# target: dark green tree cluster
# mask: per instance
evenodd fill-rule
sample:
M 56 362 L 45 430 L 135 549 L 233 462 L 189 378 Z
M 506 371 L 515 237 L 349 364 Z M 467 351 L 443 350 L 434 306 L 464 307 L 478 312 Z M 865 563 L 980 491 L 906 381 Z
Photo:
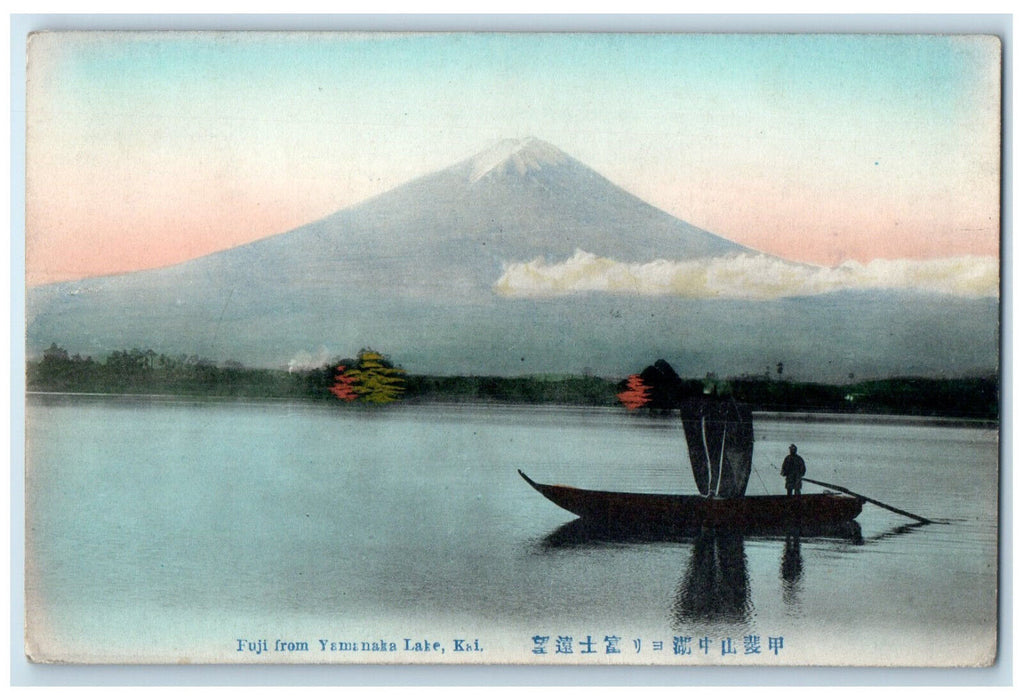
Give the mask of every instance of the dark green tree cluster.
M 76 354 L 72 355 L 54 343 L 43 354 L 40 360 L 27 362 L 26 375 L 27 388 L 31 391 L 75 393 L 159 393 L 183 395 L 238 396 L 255 397 L 304 397 L 323 390 L 317 383 L 317 377 L 302 373 L 246 368 L 239 362 L 229 361 L 219 364 L 196 355 L 167 355 L 137 348 L 115 351 L 102 362 Z
M 407 380 L 407 395 L 421 400 L 432 400 L 478 402 L 496 402 L 530 404 L 553 404 L 603 406 L 615 406 L 617 401 L 618 382 L 591 376 L 543 377 L 532 376 L 520 377 L 478 376 L 422 376 L 410 375 Z
M 638 374 L 631 375 L 619 385 L 618 401 L 628 409 L 667 413 L 686 402 L 701 396 L 731 397 L 755 410 L 787 412 L 797 411 L 935 416 L 993 420 L 999 417 L 998 377 L 942 379 L 909 377 L 878 380 L 845 385 L 835 385 L 772 379 L 770 374 L 760 377 L 747 375 L 723 381 L 711 372 L 701 381 L 682 379 L 666 361 L 661 358 Z M 778 363 L 779 376 L 784 367 Z
M 967 378 L 936 378 L 900 377 L 839 385 L 786 381 L 774 381 L 748 377 L 731 380 L 729 384 L 736 399 L 751 405 L 757 410 L 792 411 L 819 411 L 868 414 L 887 414 L 973 418 L 989 420 L 997 419 L 999 415 L 999 385 L 997 376 Z
M 845 387 L 844 399 L 859 412 L 890 413 L 910 415 L 972 417 L 997 420 L 1000 410 L 1000 390 L 997 376 L 971 378 L 940 379 L 909 377 L 859 382 Z

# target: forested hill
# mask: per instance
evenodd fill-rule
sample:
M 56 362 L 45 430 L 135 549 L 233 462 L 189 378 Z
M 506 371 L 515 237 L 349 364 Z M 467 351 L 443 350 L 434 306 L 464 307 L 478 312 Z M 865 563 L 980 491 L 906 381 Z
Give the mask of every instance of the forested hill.
M 291 371 L 247 368 L 236 362 L 218 363 L 194 356 L 171 356 L 135 349 L 113 353 L 103 361 L 72 354 L 53 344 L 40 360 L 27 362 L 27 388 L 29 392 L 120 394 L 160 394 L 203 397 L 273 398 L 329 401 L 345 407 L 344 392 L 338 390 L 341 367 L 358 368 L 359 359 L 340 359 L 315 369 Z M 999 414 L 999 382 L 996 376 L 945 379 L 904 377 L 855 382 L 839 385 L 791 381 L 763 376 L 713 381 L 716 388 L 761 411 L 890 414 L 998 420 Z M 390 400 L 405 402 L 500 402 L 520 404 L 555 404 L 589 406 L 622 406 L 617 394 L 627 390 L 626 380 L 582 375 L 484 376 L 433 376 L 409 374 L 392 369 Z M 385 359 L 381 360 L 383 367 L 394 367 Z

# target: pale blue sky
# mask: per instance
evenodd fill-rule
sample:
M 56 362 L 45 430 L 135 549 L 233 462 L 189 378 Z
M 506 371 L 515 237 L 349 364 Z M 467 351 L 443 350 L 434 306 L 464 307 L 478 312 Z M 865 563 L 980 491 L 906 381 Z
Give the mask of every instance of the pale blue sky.
M 753 247 L 812 262 L 835 264 L 847 258 L 996 254 L 998 245 L 998 43 L 991 38 L 940 36 L 590 34 L 148 34 L 42 35 L 31 50 L 29 105 L 29 275 L 59 276 L 58 270 L 32 270 L 33 242 L 39 250 L 65 249 L 87 229 L 91 236 L 110 237 L 102 255 L 158 245 L 168 257 L 178 236 L 183 258 L 290 228 L 470 156 L 501 138 L 531 135 L 547 140 L 637 195 L 683 219 Z

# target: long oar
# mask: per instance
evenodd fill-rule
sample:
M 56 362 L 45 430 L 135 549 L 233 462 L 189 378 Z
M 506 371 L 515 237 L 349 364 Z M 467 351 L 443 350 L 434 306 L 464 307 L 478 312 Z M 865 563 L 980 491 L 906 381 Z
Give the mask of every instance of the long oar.
M 896 513 L 916 520 L 924 524 L 931 524 L 933 521 L 894 507 L 876 500 L 854 492 L 844 487 L 803 477 L 802 480 L 828 488 L 834 489 L 838 491 L 846 493 Z

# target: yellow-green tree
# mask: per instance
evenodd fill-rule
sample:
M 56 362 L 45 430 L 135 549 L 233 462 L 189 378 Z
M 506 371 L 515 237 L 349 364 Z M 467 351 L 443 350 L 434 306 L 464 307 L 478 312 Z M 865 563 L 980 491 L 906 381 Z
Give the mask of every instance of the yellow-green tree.
M 347 368 L 339 367 L 335 383 L 330 391 L 343 400 L 352 401 L 357 400 L 377 404 L 385 404 L 398 400 L 405 390 L 404 370 L 395 366 L 382 354 L 370 349 L 362 349 L 354 366 Z

